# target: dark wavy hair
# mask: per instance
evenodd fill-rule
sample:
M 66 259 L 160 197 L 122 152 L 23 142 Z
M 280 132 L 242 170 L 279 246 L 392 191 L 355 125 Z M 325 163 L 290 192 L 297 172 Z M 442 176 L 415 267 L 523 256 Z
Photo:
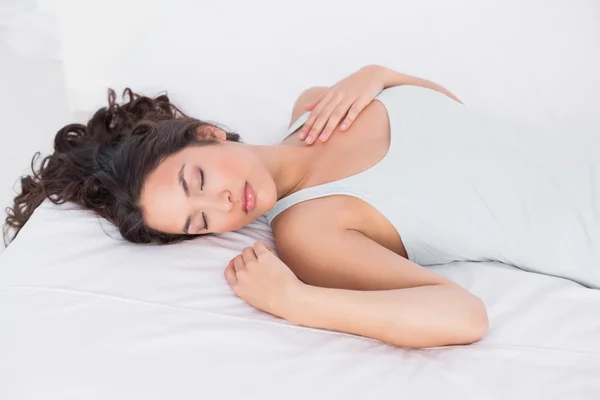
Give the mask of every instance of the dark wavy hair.
M 109 90 L 108 107 L 100 108 L 86 124 L 70 124 L 59 130 L 55 136 L 53 153 L 43 159 L 37 168 L 40 152 L 33 156 L 31 166 L 32 174 L 21 177 L 21 192 L 15 197 L 13 206 L 8 208 L 3 231 L 6 245 L 14 239 L 39 205 L 47 198 L 55 204 L 71 202 L 90 210 L 114 224 L 119 230 L 123 238 L 133 243 L 172 243 L 196 237 L 192 235 L 176 235 L 159 232 L 145 225 L 140 204 L 140 193 L 145 179 L 159 164 L 163 159 L 189 146 L 207 145 L 217 143 L 209 134 L 216 125 L 189 117 L 171 102 L 166 94 L 151 98 L 134 93 L 130 88 L 123 92 L 123 104 L 117 104 L 117 96 L 113 90 Z M 227 140 L 237 142 L 241 139 L 237 133 L 227 132 Z

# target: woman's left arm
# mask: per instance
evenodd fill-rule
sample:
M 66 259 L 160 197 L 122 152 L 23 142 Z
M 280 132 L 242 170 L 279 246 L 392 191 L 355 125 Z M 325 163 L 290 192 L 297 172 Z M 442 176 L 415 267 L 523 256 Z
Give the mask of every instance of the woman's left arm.
M 370 65 L 364 67 L 331 87 L 318 98 L 306 106 L 306 110 L 311 111 L 311 115 L 301 130 L 301 136 L 308 144 L 312 144 L 318 139 L 324 142 L 328 140 L 331 135 L 341 122 L 340 131 L 347 130 L 363 109 L 385 88 L 403 85 L 409 85 L 422 87 L 437 91 L 459 102 L 458 98 L 442 86 L 431 81 L 395 71 L 389 68 L 377 65 Z
M 384 88 L 405 85 L 416 86 L 430 89 L 441 93 L 462 104 L 462 102 L 453 94 L 441 85 L 428 80 L 405 74 L 395 71 L 385 67 L 378 67 L 383 69 L 382 73 L 384 82 Z

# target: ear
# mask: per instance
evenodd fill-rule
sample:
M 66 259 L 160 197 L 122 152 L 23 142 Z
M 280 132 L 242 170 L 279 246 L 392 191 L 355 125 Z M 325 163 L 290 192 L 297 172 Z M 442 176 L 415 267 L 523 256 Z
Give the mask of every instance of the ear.
M 225 132 L 217 127 L 211 126 L 204 126 L 197 129 L 197 134 L 199 139 L 205 140 L 209 140 L 226 141 L 227 137 Z

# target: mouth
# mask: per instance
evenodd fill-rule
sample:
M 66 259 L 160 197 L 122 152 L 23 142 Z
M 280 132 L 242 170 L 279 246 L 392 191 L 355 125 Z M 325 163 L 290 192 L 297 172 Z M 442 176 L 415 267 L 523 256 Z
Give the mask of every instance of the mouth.
M 247 181 L 244 188 L 244 193 L 242 206 L 242 210 L 246 213 L 252 212 L 255 208 L 256 202 L 256 195 L 253 189 Z

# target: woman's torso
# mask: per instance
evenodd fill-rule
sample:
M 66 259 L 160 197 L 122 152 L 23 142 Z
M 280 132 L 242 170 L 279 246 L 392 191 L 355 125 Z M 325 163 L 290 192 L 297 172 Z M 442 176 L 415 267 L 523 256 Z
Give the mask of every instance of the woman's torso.
M 310 218 L 311 210 L 329 210 L 326 214 L 339 229 L 356 229 L 382 245 L 424 266 L 457 261 L 499 261 L 529 270 L 563 276 L 592 285 L 600 285 L 600 267 L 593 269 L 591 264 L 598 260 L 599 239 L 589 239 L 597 235 L 600 239 L 599 204 L 594 195 L 600 184 L 598 173 L 597 142 L 590 133 L 575 138 L 567 132 L 556 130 L 550 131 L 498 119 L 474 111 L 434 91 L 413 87 L 396 87 L 384 91 L 357 119 L 350 130 L 344 133 L 336 132 L 328 144 L 320 144 L 322 155 L 312 167 L 310 177 L 300 190 L 281 200 L 267 216 L 270 223 L 279 212 L 284 222 L 285 209 L 303 207 L 304 217 Z M 306 114 L 290 128 L 295 132 L 306 118 Z M 274 229 L 286 229 L 275 220 Z M 299 140 L 295 134 L 286 141 Z

